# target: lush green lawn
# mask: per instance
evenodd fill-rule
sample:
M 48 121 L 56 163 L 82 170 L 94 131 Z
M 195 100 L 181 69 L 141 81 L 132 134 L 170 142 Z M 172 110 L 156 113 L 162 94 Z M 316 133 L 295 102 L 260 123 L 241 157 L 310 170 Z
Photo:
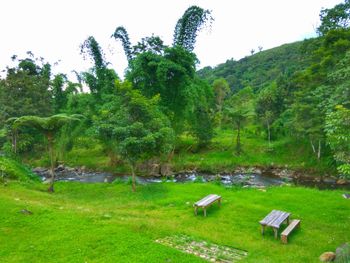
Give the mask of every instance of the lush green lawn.
M 319 255 L 325 251 L 334 251 L 336 247 L 350 240 L 350 201 L 341 197 L 342 191 L 322 191 L 311 189 L 288 187 L 278 187 L 270 188 L 265 192 L 256 189 L 236 188 L 228 188 L 213 184 L 188 183 L 184 184 L 166 183 L 138 186 L 137 193 L 132 193 L 130 185 L 120 184 L 101 184 L 57 183 L 55 194 L 45 193 L 46 186 L 37 183 L 29 184 L 10 183 L 6 186 L 0 185 L 0 262 L 205 262 L 201 259 L 154 242 L 158 238 L 176 234 L 183 234 L 215 243 L 245 250 L 250 254 L 241 262 L 318 262 Z M 292 212 L 292 218 L 302 219 L 301 228 L 293 233 L 288 245 L 283 245 L 273 238 L 272 230 L 268 230 L 264 238 L 260 233 L 259 220 L 273 209 L 277 209 Z M 223 196 L 222 207 L 212 206 L 208 211 L 208 217 L 194 216 L 192 203 L 210 193 L 215 193 Z M 33 211 L 33 215 L 25 215 L 20 213 L 21 208 Z

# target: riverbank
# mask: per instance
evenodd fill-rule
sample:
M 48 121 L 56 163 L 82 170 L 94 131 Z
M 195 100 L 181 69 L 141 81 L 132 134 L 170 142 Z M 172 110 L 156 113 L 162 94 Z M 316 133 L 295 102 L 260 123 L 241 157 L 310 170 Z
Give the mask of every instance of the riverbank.
M 178 173 L 171 173 L 163 176 L 159 173 L 145 176 L 145 175 L 136 177 L 138 184 L 144 184 L 165 182 L 175 182 L 179 183 L 190 182 L 213 182 L 229 186 L 236 186 L 258 188 L 263 188 L 271 186 L 278 186 L 290 184 L 311 187 L 315 187 L 321 189 L 350 189 L 350 180 L 335 178 L 337 177 L 323 177 L 307 176 L 287 169 L 271 168 L 266 169 L 253 167 L 249 168 L 240 167 L 234 173 L 225 173 L 227 172 L 213 174 L 209 173 L 203 173 L 195 171 L 185 171 Z M 85 167 L 79 167 L 75 168 L 59 165 L 55 170 L 56 181 L 92 183 L 111 183 L 115 181 L 119 181 L 126 182 L 130 180 L 130 175 L 126 174 L 115 174 L 108 172 L 90 170 Z M 48 168 L 38 167 L 33 169 L 33 172 L 37 174 L 45 183 L 51 181 L 51 174 Z
M 323 153 L 319 162 L 315 156 L 308 142 L 300 141 L 295 141 L 290 138 L 283 138 L 273 141 L 269 146 L 265 139 L 253 136 L 246 132 L 242 132 L 242 152 L 239 156 L 235 152 L 235 147 L 233 143 L 233 138 L 235 138 L 235 133 L 230 130 L 221 130 L 216 132 L 215 136 L 210 144 L 203 148 L 198 150 L 195 139 L 189 135 L 185 135 L 181 136 L 177 144 L 174 154 L 166 166 L 160 164 L 159 160 L 152 160 L 139 166 L 139 174 L 152 175 L 160 174 L 164 175 L 191 171 L 214 174 L 219 173 L 234 173 L 241 169 L 252 169 L 269 170 L 267 169 L 293 171 L 300 174 L 314 176 L 321 176 L 328 177 L 337 175 L 335 167 L 331 166 L 329 160 L 330 157 Z M 72 167 L 85 167 L 91 170 L 109 172 L 116 174 L 125 174 L 129 173 L 129 167 L 116 157 L 112 159 L 108 156 L 100 143 L 96 140 L 89 138 L 79 138 L 75 144 L 72 150 L 60 155 L 59 160 L 62 164 Z M 24 157 L 24 161 L 34 167 L 46 167 L 50 166 L 48 157 L 41 152 L 36 155 L 34 153 Z

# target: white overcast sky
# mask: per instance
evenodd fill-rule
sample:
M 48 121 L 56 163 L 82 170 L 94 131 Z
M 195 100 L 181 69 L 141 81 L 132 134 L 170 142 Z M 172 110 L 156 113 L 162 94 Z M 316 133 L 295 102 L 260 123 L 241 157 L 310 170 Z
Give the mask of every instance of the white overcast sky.
M 128 32 L 133 45 L 143 37 L 154 34 L 160 36 L 167 45 L 171 45 L 174 27 L 177 21 L 189 6 L 195 5 L 211 10 L 215 20 L 210 31 L 203 31 L 199 33 L 194 51 L 197 55 L 200 61 L 198 68 L 220 64 L 231 58 L 237 60 L 249 54 L 251 49 L 258 50 L 258 46 L 262 46 L 264 50 L 287 43 L 315 36 L 315 29 L 319 24 L 319 13 L 322 7 L 329 8 L 343 1 L 338 0 L 172 0 L 95 0 L 0 0 L 0 70 L 11 64 L 10 57 L 14 54 L 24 57 L 26 51 L 30 50 L 37 56 L 43 57 L 52 64 L 57 61 L 61 61 L 54 71 L 68 73 L 72 70 L 83 71 L 89 68 L 91 64 L 83 59 L 79 52 L 79 45 L 90 35 L 94 36 L 103 48 L 107 59 L 121 78 L 127 65 L 121 44 L 110 37 L 117 26 L 124 26 Z

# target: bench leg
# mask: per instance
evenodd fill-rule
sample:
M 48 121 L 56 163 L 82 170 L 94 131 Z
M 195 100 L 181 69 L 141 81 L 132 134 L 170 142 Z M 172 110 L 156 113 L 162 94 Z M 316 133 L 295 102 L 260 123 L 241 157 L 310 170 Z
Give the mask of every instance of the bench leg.
M 275 240 L 276 239 L 278 238 L 278 229 L 277 228 L 273 228 Z
M 222 198 L 218 199 L 218 205 L 220 208 L 221 204 L 221 199 Z
M 285 235 L 281 235 L 281 240 L 283 244 L 287 244 L 288 242 L 288 237 Z
M 203 211 L 204 209 L 204 215 L 206 218 L 206 207 L 204 207 Z
M 261 233 L 263 236 L 264 234 L 265 226 L 264 225 L 260 225 L 262 226 Z
M 198 207 L 196 205 L 194 208 L 194 212 L 197 217 L 197 211 Z

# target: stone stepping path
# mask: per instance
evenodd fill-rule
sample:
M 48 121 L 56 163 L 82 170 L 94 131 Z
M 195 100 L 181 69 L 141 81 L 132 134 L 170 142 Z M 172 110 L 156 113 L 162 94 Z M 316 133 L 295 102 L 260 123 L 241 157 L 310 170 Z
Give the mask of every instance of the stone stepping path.
M 177 235 L 165 237 L 161 239 L 157 239 L 156 242 L 179 250 L 183 252 L 195 255 L 201 258 L 210 262 L 222 262 L 220 263 L 236 262 L 242 259 L 249 254 L 245 251 L 226 246 L 223 246 L 201 240 L 194 239 L 188 236 L 184 235 Z

